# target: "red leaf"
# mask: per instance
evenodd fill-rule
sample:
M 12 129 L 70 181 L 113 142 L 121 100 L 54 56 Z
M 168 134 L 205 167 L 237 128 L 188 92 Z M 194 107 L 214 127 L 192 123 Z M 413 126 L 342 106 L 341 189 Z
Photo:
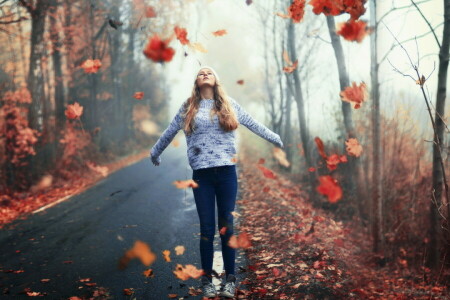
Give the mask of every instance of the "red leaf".
M 351 19 L 351 20 L 346 22 L 340 23 L 337 24 L 336 29 L 336 33 L 341 36 L 345 39 L 351 41 L 355 41 L 359 43 L 361 43 L 364 38 L 370 31 L 367 27 L 367 23 L 363 21 L 359 20 L 354 21 L 356 20 Z
M 227 34 L 227 31 L 224 29 L 220 30 L 218 30 L 214 32 L 211 33 L 215 36 L 221 36 Z
M 181 43 L 183 45 L 189 44 L 189 40 L 187 38 L 187 32 L 185 28 L 181 28 L 177 26 L 175 26 L 174 30 L 177 38 Z
M 326 176 L 320 176 L 319 178 L 320 184 L 316 189 L 319 193 L 324 195 L 328 197 L 328 201 L 331 203 L 335 203 L 342 198 L 342 190 L 335 179 L 328 175 L 324 175 Z
M 307 170 L 310 172 L 314 172 L 315 170 L 315 168 L 313 167 L 311 167 Z
M 145 16 L 148 18 L 156 17 L 156 13 L 153 7 L 151 6 L 146 6 Z
M 322 13 L 327 16 L 331 15 L 334 16 L 340 15 L 343 11 L 343 6 L 341 2 L 342 1 L 334 0 L 310 0 L 309 3 L 313 8 L 313 12 L 318 15 Z
M 319 152 L 320 155 L 325 159 L 327 159 L 327 156 L 324 150 L 324 145 L 322 141 L 319 137 L 315 137 L 315 139 L 314 139 L 317 145 Z
M 73 104 L 67 105 L 67 110 L 66 108 L 65 114 L 68 119 L 74 119 L 78 118 L 82 115 L 83 111 L 83 107 L 79 105 L 80 104 L 76 102 Z
M 135 98 L 138 100 L 141 100 L 143 98 L 144 94 L 144 92 L 135 92 L 133 96 Z
M 175 52 L 173 48 L 168 47 L 168 43 L 170 42 L 170 39 L 162 40 L 160 38 L 156 33 L 154 36 L 150 38 L 143 52 L 143 53 L 147 58 L 151 59 L 156 62 L 166 62 L 171 61 Z
M 350 87 L 346 87 L 343 92 L 341 90 L 340 95 L 342 100 L 354 105 L 355 110 L 356 109 L 360 108 L 362 102 L 366 100 L 368 95 L 367 94 L 366 85 L 363 81 L 358 87 L 356 84 L 356 82 L 352 82 L 352 86 Z
M 261 165 L 257 165 L 257 166 L 263 173 L 263 174 L 266 178 L 275 179 L 276 177 L 276 176 L 270 169 L 266 168 L 265 167 Z
M 288 9 L 289 13 L 289 15 L 292 19 L 294 23 L 299 23 L 303 18 L 304 14 L 305 2 L 307 0 L 294 0 Z
M 92 60 L 90 59 L 88 59 L 82 63 L 81 67 L 84 69 L 85 73 L 96 73 L 101 66 L 101 64 L 100 60 L 96 59 Z

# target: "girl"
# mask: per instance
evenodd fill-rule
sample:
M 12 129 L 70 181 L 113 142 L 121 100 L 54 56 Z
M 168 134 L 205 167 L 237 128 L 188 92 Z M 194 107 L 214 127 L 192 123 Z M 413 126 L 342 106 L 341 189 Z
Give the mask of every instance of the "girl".
M 233 215 L 238 187 L 237 180 L 235 157 L 236 152 L 235 139 L 235 131 L 240 123 L 256 134 L 277 146 L 283 149 L 283 144 L 279 135 L 271 131 L 267 127 L 255 120 L 232 98 L 227 96 L 219 81 L 218 76 L 214 69 L 208 66 L 203 66 L 197 71 L 191 96 L 182 105 L 170 124 L 150 151 L 150 158 L 154 165 L 158 166 L 161 161 L 160 155 L 171 142 L 179 130 L 183 129 L 187 142 L 187 152 L 189 164 L 193 170 L 192 178 L 198 185 L 193 192 L 200 223 L 200 249 L 201 263 L 204 274 L 201 279 L 204 297 L 214 297 L 218 294 L 212 281 L 213 247 L 215 231 L 215 197 L 217 201 L 218 215 L 218 227 L 220 235 L 226 282 L 219 295 L 233 299 L 235 292 L 236 279 L 235 274 L 235 256 L 236 250 L 228 245 L 229 238 L 233 235 Z

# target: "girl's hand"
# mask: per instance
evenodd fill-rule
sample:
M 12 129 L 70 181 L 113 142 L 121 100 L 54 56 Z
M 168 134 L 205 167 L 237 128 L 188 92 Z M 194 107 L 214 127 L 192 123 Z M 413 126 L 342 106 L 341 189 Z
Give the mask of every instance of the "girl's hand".
M 152 156 L 152 154 L 150 150 L 150 158 L 152 162 L 155 166 L 157 166 L 161 163 L 161 159 L 160 157 L 156 157 Z

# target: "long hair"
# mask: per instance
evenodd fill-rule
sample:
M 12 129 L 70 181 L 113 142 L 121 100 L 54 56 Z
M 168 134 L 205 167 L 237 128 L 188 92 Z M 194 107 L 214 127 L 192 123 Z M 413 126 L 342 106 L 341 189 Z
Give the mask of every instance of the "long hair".
M 233 109 L 230 101 L 224 89 L 217 78 L 215 78 L 215 84 L 213 88 L 213 92 L 214 104 L 210 114 L 211 121 L 214 114 L 218 115 L 220 127 L 227 132 L 232 131 L 238 128 L 238 122 L 237 117 Z M 195 116 L 198 111 L 201 98 L 200 89 L 197 83 L 197 79 L 196 77 L 191 95 L 184 103 L 183 115 L 184 123 L 183 129 L 188 136 L 194 131 L 195 125 Z

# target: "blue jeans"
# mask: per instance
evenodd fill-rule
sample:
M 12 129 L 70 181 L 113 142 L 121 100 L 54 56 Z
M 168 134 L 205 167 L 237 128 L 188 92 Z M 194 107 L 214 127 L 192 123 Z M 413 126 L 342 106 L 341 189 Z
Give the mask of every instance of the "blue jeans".
M 236 250 L 228 246 L 228 242 L 233 233 L 233 216 L 230 212 L 234 211 L 238 187 L 236 169 L 236 165 L 226 165 L 222 166 L 193 170 L 192 178 L 199 186 L 193 189 L 194 197 L 200 222 L 200 251 L 202 268 L 207 276 L 211 276 L 214 250 L 213 245 L 215 230 L 215 198 L 217 199 L 218 217 L 218 229 L 226 227 L 225 233 L 220 235 L 223 260 L 226 274 L 235 274 L 235 262 Z

